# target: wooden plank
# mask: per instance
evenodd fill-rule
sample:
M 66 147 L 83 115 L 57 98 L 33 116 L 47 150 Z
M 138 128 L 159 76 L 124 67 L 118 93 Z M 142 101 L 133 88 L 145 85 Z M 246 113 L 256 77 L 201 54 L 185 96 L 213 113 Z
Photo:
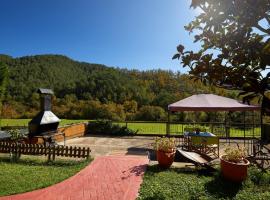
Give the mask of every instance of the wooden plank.
M 87 151 L 86 158 L 89 158 L 90 156 L 90 152 L 91 152 L 90 148 L 87 148 Z
M 86 156 L 85 151 L 86 153 L 85 148 L 84 146 L 82 149 L 82 152 L 83 158 Z
M 44 150 L 45 154 L 46 157 L 48 154 L 48 150 L 47 146 L 43 145 Z
M 56 155 L 59 156 L 60 155 L 59 146 L 56 146 L 56 150 L 55 148 L 56 152 Z
M 209 163 L 212 160 L 209 156 L 208 160 L 207 157 L 202 155 L 195 152 L 193 152 L 185 151 L 181 149 L 177 149 L 178 152 L 185 157 L 190 160 L 198 164 L 202 164 L 201 165 Z
M 73 150 L 72 146 L 70 146 L 69 151 L 69 152 L 68 156 L 71 157 L 72 157 Z
M 64 156 L 64 146 L 61 146 L 61 156 Z
M 76 157 L 77 155 L 77 147 L 75 145 L 74 150 L 73 157 Z
M 78 150 L 78 157 L 80 158 L 82 154 L 81 155 L 82 151 L 81 153 L 81 147 L 79 147 Z
M 68 157 L 69 147 L 67 145 L 65 148 L 65 156 Z
M 55 160 L 56 152 L 56 147 L 54 145 L 52 148 L 53 162 Z

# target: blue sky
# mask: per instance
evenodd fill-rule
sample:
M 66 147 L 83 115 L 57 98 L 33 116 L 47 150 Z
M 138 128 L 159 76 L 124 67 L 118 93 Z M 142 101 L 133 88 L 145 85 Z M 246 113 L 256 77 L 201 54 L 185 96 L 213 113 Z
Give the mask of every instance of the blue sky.
M 176 51 L 176 46 L 180 43 L 186 45 L 190 49 L 195 49 L 198 47 L 192 43 L 193 38 L 184 30 L 184 26 L 194 18 L 197 12 L 189 8 L 190 0 L 90 0 L 2 0 L 0 4 L 1 7 L 0 18 L 1 35 L 0 40 L 0 53 L 18 57 L 27 55 L 46 54 L 62 54 L 70 57 L 73 59 L 93 63 L 98 63 L 118 67 L 134 68 L 143 70 L 148 69 L 159 69 L 157 68 L 185 71 L 176 60 L 172 61 L 171 58 Z

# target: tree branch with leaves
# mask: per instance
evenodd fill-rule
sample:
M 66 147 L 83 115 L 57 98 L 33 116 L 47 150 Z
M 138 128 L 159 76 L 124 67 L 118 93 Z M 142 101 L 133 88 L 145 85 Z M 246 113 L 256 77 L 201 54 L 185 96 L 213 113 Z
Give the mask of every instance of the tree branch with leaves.
M 182 65 L 189 68 L 189 73 L 192 78 L 201 80 L 205 83 L 214 85 L 220 87 L 241 90 L 239 94 L 243 97 L 243 101 L 248 102 L 257 97 L 262 105 L 263 111 L 270 113 L 270 101 L 266 94 L 270 87 L 270 72 L 267 73 L 270 63 L 270 0 L 262 0 L 258 1 L 250 0 L 192 0 L 190 7 L 194 9 L 200 9 L 200 14 L 184 28 L 190 33 L 194 35 L 194 43 L 201 43 L 201 49 L 197 52 L 186 50 L 182 44 L 177 47 L 177 54 L 173 55 L 173 59 L 179 59 Z
M 1 117 L 2 106 L 2 102 L 6 87 L 7 80 L 8 74 L 8 68 L 6 64 L 0 63 L 0 115 Z

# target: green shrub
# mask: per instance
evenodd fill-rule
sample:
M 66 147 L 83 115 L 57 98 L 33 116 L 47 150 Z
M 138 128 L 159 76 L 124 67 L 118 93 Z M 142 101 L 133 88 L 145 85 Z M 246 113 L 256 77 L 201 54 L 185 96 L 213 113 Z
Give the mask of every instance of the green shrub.
M 246 149 L 244 148 L 240 148 L 238 145 L 238 148 L 235 148 L 227 147 L 224 151 L 226 155 L 223 156 L 224 159 L 230 162 L 239 163 L 240 163 L 244 160 L 242 159 L 245 158 L 246 154 Z
M 266 170 L 267 171 L 262 171 L 262 170 L 255 167 L 251 167 L 249 170 L 249 175 L 250 179 L 255 185 L 259 185 L 261 186 L 266 185 L 264 186 L 269 186 L 270 182 L 270 171 Z
M 123 127 L 116 124 L 113 124 L 112 121 L 106 120 L 98 120 L 94 122 L 89 122 L 88 127 L 88 133 L 91 134 L 111 135 L 134 135 L 139 131 L 134 131 L 124 126 Z
M 154 121 L 163 121 L 167 120 L 167 115 L 164 109 L 158 106 L 142 106 L 139 111 L 136 115 L 136 120 Z
M 10 141 L 14 143 L 18 143 L 23 142 L 26 137 L 27 139 L 27 137 L 24 133 L 17 129 L 12 129 L 7 132 L 10 134 Z M 16 162 L 20 159 L 21 155 L 21 153 L 15 152 L 10 152 L 10 160 Z
M 124 107 L 121 105 L 113 103 L 103 104 L 101 102 L 92 100 L 85 104 L 83 108 L 83 118 L 90 119 L 102 119 L 118 121 L 124 120 L 126 116 L 125 117 Z
M 154 149 L 158 151 L 171 152 L 175 151 L 176 146 L 175 139 L 176 138 L 160 137 L 156 137 L 155 139 L 155 143 L 153 145 Z
M 27 139 L 27 136 L 19 130 L 17 129 L 12 129 L 7 132 L 9 133 L 11 137 L 10 136 L 10 140 L 14 142 L 18 142 L 23 141 L 26 137 Z

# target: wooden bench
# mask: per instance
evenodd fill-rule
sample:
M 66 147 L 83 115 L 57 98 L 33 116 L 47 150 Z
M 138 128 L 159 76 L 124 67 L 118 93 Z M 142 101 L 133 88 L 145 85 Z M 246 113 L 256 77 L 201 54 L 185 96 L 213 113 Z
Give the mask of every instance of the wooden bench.
M 65 146 L 61 145 L 53 146 L 46 146 L 42 144 L 28 144 L 18 143 L 4 142 L 0 142 L 0 153 L 7 153 L 14 154 L 18 155 L 19 158 L 21 154 L 26 155 L 41 155 L 48 156 L 48 160 L 55 160 L 55 156 L 70 157 L 85 158 L 89 158 L 90 156 L 90 152 L 91 152 L 90 148 L 82 147 Z

